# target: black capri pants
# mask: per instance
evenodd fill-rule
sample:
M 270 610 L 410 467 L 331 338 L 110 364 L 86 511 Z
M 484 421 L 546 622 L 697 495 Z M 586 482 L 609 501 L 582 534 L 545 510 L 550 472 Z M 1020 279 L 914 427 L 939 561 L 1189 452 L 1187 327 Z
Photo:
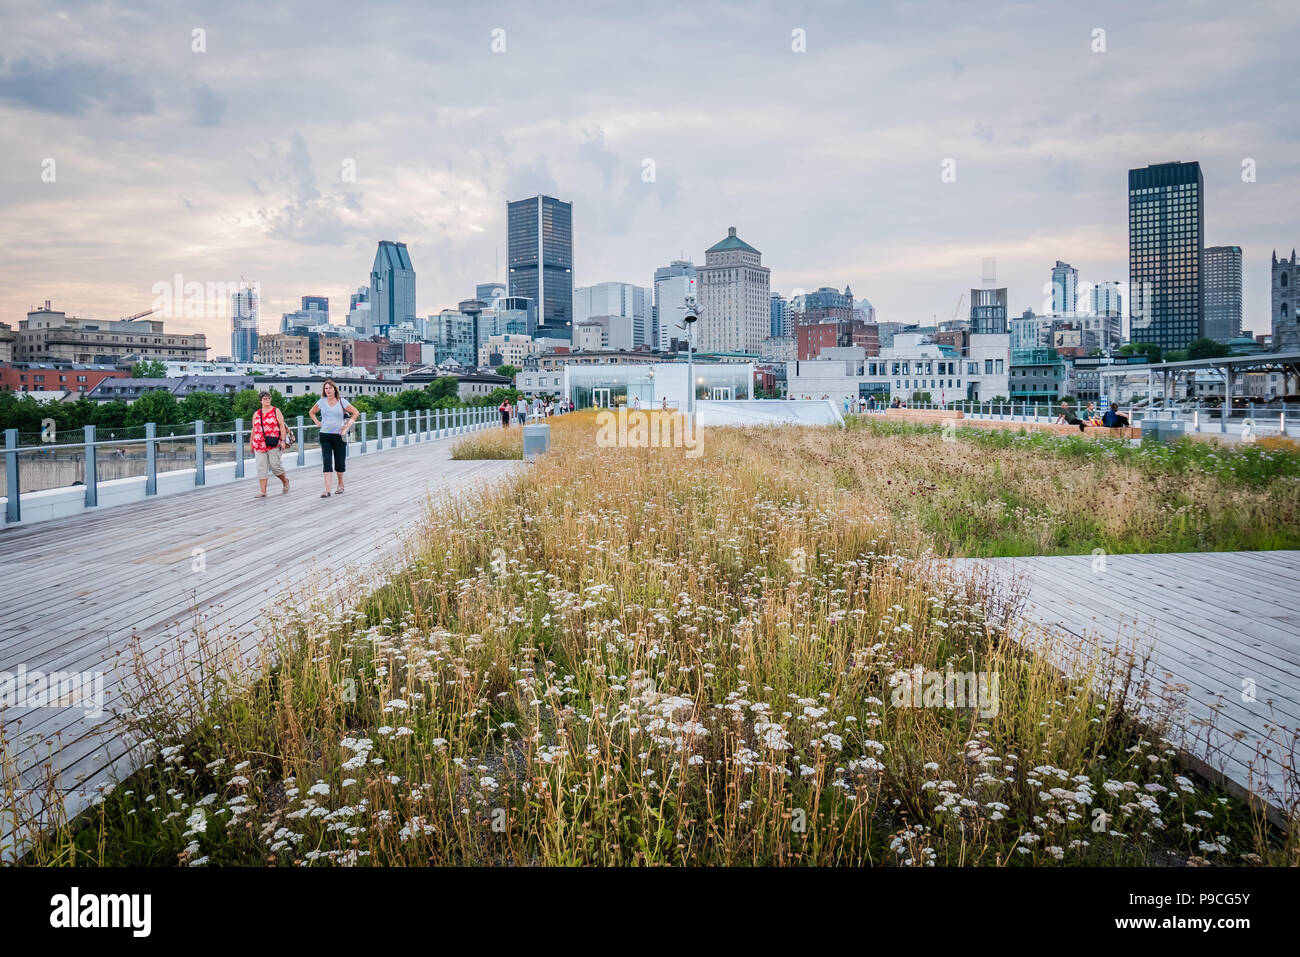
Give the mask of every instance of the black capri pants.
M 346 469 L 345 463 L 346 455 L 346 441 L 342 435 L 336 434 L 323 433 L 319 436 L 321 444 L 323 472 L 327 473 L 332 472 L 344 473 Z

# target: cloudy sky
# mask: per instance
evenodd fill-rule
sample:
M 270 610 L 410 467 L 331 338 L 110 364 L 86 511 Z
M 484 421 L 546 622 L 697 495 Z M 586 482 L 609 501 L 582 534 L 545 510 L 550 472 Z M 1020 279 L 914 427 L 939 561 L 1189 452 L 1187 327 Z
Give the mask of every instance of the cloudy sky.
M 683 254 L 695 260 L 732 225 L 763 254 L 775 291 L 848 284 L 875 304 L 880 320 L 925 322 L 950 318 L 961 294 L 980 283 L 982 258 L 992 255 L 1014 311 L 1043 308 L 1043 286 L 1056 259 L 1072 262 L 1088 280 L 1127 279 L 1126 169 L 1158 162 L 1200 160 L 1206 181 L 1206 242 L 1244 247 L 1246 328 L 1264 332 L 1269 312 L 1269 253 L 1300 246 L 1300 116 L 1296 78 L 1300 23 L 1291 4 L 1280 2 L 968 3 L 581 3 L 185 2 L 94 3 L 0 0 L 5 29 L 0 34 L 0 320 L 16 325 L 31 305 L 48 298 L 70 313 L 111 319 L 151 307 L 157 283 L 259 281 L 267 328 L 305 294 L 326 294 L 340 318 L 352 290 L 366 282 L 378 239 L 407 241 L 418 276 L 418 311 L 427 315 L 473 294 L 474 283 L 504 277 L 506 201 L 542 191 L 574 202 L 576 283 L 620 280 L 650 285 L 653 268 Z M 228 302 L 214 316 L 173 322 L 209 334 L 214 356 L 228 352 Z M 1242 182 L 1243 161 L 1254 160 L 1255 182 Z

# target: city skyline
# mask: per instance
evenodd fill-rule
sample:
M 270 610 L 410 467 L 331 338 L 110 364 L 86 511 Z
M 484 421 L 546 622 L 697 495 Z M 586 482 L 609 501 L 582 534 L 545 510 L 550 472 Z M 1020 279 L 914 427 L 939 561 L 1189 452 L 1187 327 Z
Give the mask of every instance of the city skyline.
M 730 224 L 765 254 L 774 292 L 851 285 L 883 321 L 926 323 L 949 318 L 960 294 L 978 284 L 982 257 L 995 256 L 1011 315 L 1043 308 L 1046 280 L 1056 259 L 1073 264 L 1084 283 L 1128 279 L 1126 170 L 1174 160 L 1201 163 L 1205 181 L 1205 244 L 1243 248 L 1243 329 L 1267 333 L 1271 253 L 1300 244 L 1300 182 L 1294 97 L 1267 80 L 1291 59 L 1296 29 L 1279 4 L 1247 3 L 1227 12 L 1171 17 L 1174 5 L 919 10 L 885 4 L 864 12 L 844 4 L 790 13 L 761 8 L 738 20 L 724 9 L 671 4 L 648 12 L 582 18 L 506 4 L 487 15 L 456 10 L 399 22 L 399 7 L 377 8 L 250 34 L 226 11 L 194 16 L 161 5 L 128 15 L 96 8 L 28 7 L 0 48 L 0 121 L 12 146 L 0 190 L 8 247 L 0 320 L 14 324 L 45 298 L 72 314 L 111 319 L 150 307 L 154 285 L 179 273 L 199 283 L 257 279 L 265 317 L 292 311 L 304 294 L 328 294 L 340 316 L 345 298 L 364 283 L 378 240 L 406 241 L 419 272 L 417 316 L 453 307 L 483 281 L 507 281 L 506 202 L 541 193 L 573 203 L 575 286 L 617 281 L 650 286 L 655 268 L 682 256 L 696 263 Z M 417 116 L 374 107 L 384 89 L 417 66 L 412 92 L 431 105 Z M 222 316 L 173 320 L 217 343 L 229 336 L 228 299 Z M 344 50 L 369 68 L 328 73 L 311 57 Z M 694 29 L 645 31 L 635 46 L 615 42 L 648 23 Z M 95 54 L 120 45 L 139 51 L 129 62 Z M 1248 159 L 1256 181 L 1242 181 Z

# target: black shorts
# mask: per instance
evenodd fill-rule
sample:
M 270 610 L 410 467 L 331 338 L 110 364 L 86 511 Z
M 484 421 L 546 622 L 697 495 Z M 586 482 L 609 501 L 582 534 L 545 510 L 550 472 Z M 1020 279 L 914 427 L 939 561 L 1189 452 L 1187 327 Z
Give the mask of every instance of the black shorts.
M 342 435 L 336 434 L 323 433 L 319 436 L 321 445 L 323 472 L 345 472 L 346 442 Z

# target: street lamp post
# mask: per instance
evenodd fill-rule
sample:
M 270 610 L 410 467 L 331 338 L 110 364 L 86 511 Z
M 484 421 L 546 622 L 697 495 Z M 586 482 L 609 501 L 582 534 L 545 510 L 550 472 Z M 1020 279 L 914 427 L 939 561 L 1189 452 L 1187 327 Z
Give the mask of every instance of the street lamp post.
M 693 299 L 687 299 L 682 323 L 676 325 L 687 332 L 688 356 L 688 395 L 687 414 L 693 416 L 695 382 L 693 372 L 693 343 L 692 328 L 694 323 L 699 320 Z

